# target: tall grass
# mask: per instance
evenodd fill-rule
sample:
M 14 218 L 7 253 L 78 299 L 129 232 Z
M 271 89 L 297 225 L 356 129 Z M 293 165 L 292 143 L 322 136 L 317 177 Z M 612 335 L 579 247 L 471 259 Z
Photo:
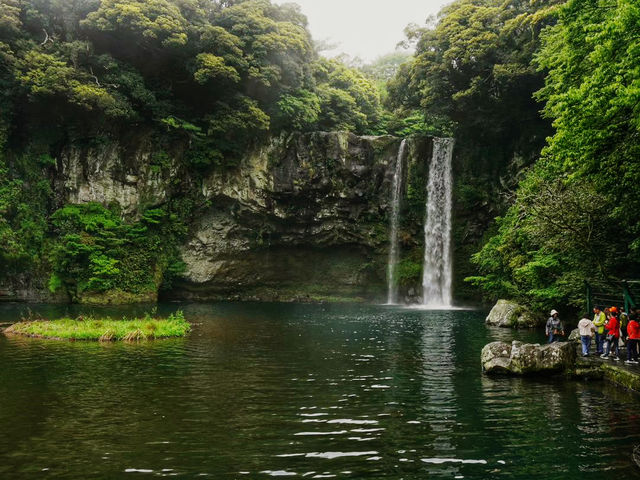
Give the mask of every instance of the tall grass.
M 5 329 L 4 334 L 16 334 L 41 338 L 61 339 L 68 340 L 125 341 L 134 341 L 185 336 L 191 329 L 190 325 L 185 319 L 182 311 L 178 311 L 166 318 L 156 318 L 148 314 L 141 318 L 115 320 L 110 318 L 78 317 L 74 319 L 66 318 L 51 320 L 23 320 Z

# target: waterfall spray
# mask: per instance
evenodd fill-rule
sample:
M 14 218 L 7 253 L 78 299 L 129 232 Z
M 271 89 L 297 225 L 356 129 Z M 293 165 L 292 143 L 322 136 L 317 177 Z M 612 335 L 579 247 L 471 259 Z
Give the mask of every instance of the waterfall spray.
M 451 224 L 452 196 L 452 175 L 451 168 L 454 140 L 450 138 L 435 138 L 427 188 L 426 220 L 424 229 L 425 235 L 425 247 L 423 271 L 423 305 L 432 307 L 441 306 L 450 306 L 452 301 L 451 287 L 452 283 Z
M 396 279 L 396 270 L 399 257 L 398 230 L 400 203 L 402 194 L 403 174 L 403 159 L 407 141 L 403 139 L 398 150 L 394 172 L 393 182 L 391 190 L 391 205 L 390 228 L 390 243 L 387 272 L 388 282 L 388 287 L 387 304 L 395 304 L 398 302 L 398 289 Z

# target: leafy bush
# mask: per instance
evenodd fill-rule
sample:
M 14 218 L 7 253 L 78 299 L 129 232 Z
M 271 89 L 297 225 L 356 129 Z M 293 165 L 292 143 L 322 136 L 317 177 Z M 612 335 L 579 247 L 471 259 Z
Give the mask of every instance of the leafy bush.
M 133 223 L 126 223 L 115 213 L 99 204 L 90 203 L 82 205 L 68 205 L 55 212 L 51 218 L 58 236 L 52 247 L 50 255 L 53 271 L 49 286 L 54 290 L 63 286 L 75 299 L 85 292 L 103 292 L 117 288 L 123 291 L 135 293 L 155 292 L 163 282 L 168 286 L 173 276 L 180 273 L 181 265 L 177 248 L 178 242 L 184 232 L 176 216 L 162 209 L 152 209 L 145 211 L 139 220 Z

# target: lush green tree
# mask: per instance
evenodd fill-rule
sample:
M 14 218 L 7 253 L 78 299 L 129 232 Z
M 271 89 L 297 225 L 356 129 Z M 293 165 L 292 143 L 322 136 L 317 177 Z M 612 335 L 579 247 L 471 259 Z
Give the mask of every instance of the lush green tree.
M 108 209 L 96 202 L 82 205 L 68 205 L 56 211 L 51 217 L 57 236 L 51 248 L 50 258 L 53 272 L 48 286 L 54 291 L 62 287 L 75 299 L 85 292 L 100 293 L 115 289 L 133 293 L 156 292 L 165 276 L 170 277 L 180 270 L 181 263 L 178 258 L 177 242 L 184 232 L 175 214 L 163 209 L 151 209 L 144 212 L 138 222 L 124 223 L 117 209 Z
M 384 55 L 380 56 L 370 63 L 362 65 L 360 69 L 368 78 L 372 79 L 378 90 L 383 104 L 387 101 L 388 94 L 387 87 L 388 83 L 395 77 L 400 69 L 404 64 L 409 64 L 413 57 L 408 51 L 397 50 L 397 51 Z
M 46 168 L 51 166 L 53 159 L 45 153 L 29 152 L 13 159 L 10 165 L 0 152 L 0 244 L 4 246 L 0 251 L 0 270 L 5 275 L 16 275 L 26 270 L 37 269 L 41 266 L 42 253 L 46 246 L 48 227 L 47 219 L 52 191 L 49 181 L 43 174 Z
M 4 36 L 13 35 L 18 33 L 22 25 L 20 18 L 20 5 L 18 0 L 0 0 L 0 35 Z
M 275 120 L 283 129 L 286 124 L 290 128 L 300 131 L 311 130 L 317 125 L 321 111 L 321 106 L 319 96 L 314 92 L 306 89 L 302 89 L 288 94 L 283 94 L 278 102 L 278 113 Z
M 321 59 L 316 63 L 315 75 L 317 86 L 317 93 L 320 103 L 320 114 L 317 128 L 324 130 L 338 129 L 354 131 L 360 133 L 370 132 L 377 124 L 381 116 L 380 96 L 374 84 L 363 73 L 336 60 Z
M 453 121 L 453 133 L 460 142 L 467 138 L 474 145 L 503 144 L 508 151 L 507 157 L 518 151 L 530 154 L 539 151 L 546 132 L 545 125 L 538 112 L 540 108 L 532 98 L 532 93 L 542 86 L 543 77 L 530 62 L 539 42 L 539 33 L 549 22 L 550 5 L 557 2 L 530 2 L 526 0 L 458 0 L 442 9 L 435 27 L 413 30 L 408 33 L 417 43 L 416 57 L 412 64 L 402 68 L 389 86 L 390 107 L 424 110 L 428 123 L 444 125 Z
M 640 110 L 640 6 L 632 0 L 579 1 L 570 0 L 558 10 L 558 24 L 544 32 L 542 47 L 536 58 L 540 69 L 549 71 L 545 85 L 538 93 L 539 98 L 546 101 L 545 114 L 552 119 L 555 131 L 543 153 L 543 157 L 520 184 L 514 205 L 498 223 L 498 229 L 475 258 L 483 275 L 473 279 L 493 295 L 509 295 L 530 303 L 567 302 L 579 307 L 582 303 L 579 293 L 585 280 L 597 285 L 609 285 L 616 280 L 640 275 L 640 225 L 637 214 L 640 207 L 639 161 L 640 145 L 638 141 Z
M 378 82 L 378 81 L 385 82 L 394 78 L 400 67 L 412 59 L 412 55 L 406 51 L 400 50 L 380 56 L 370 63 L 363 65 L 361 69 L 366 75 Z
M 168 47 L 172 46 L 176 47 L 185 45 L 188 39 L 187 34 L 187 22 L 182 14 L 179 4 L 166 0 L 101 0 L 98 9 L 88 14 L 82 22 L 84 26 L 92 27 L 100 31 L 112 33 L 113 35 L 128 38 L 134 37 L 143 43 L 138 43 L 135 47 L 163 46 Z M 194 2 L 183 2 L 188 5 Z
M 610 198 L 616 207 L 612 212 L 616 221 L 630 227 L 635 237 L 640 232 L 637 214 L 640 204 L 638 181 L 640 177 L 640 143 L 637 138 L 640 130 L 640 73 L 637 67 L 640 61 L 640 5 L 631 0 L 609 1 L 602 2 L 582 2 L 570 1 L 560 10 L 559 25 L 546 34 L 544 47 L 537 58 L 541 69 L 549 69 L 546 85 L 537 95 L 546 102 L 545 113 L 553 120 L 556 131 L 543 155 L 551 158 L 573 177 L 584 177 L 594 182 L 600 192 Z M 634 249 L 639 248 L 640 244 L 634 244 Z
M 497 219 L 497 228 L 482 249 L 472 258 L 482 274 L 468 279 L 483 288 L 490 298 L 504 297 L 516 299 L 543 311 L 553 304 L 578 306 L 582 305 L 585 279 L 599 286 L 616 268 L 621 266 L 616 245 L 611 240 L 611 231 L 616 231 L 615 224 L 609 216 L 610 205 L 593 184 L 583 180 L 570 182 L 557 168 L 541 160 L 526 176 L 519 186 L 515 202 L 505 215 Z

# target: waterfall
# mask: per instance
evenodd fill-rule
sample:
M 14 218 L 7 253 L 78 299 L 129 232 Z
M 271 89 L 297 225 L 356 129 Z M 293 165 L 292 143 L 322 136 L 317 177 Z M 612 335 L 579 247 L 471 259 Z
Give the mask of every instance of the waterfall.
M 403 159 L 407 140 L 403 139 L 400 145 L 397 155 L 391 191 L 391 206 L 390 229 L 390 244 L 387 273 L 388 273 L 388 287 L 387 304 L 396 304 L 398 301 L 398 290 L 396 282 L 396 269 L 399 257 L 398 234 L 398 230 L 400 203 L 402 194 L 403 172 Z
M 454 140 L 450 138 L 435 138 L 427 188 L 426 220 L 424 229 L 425 235 L 425 247 L 423 271 L 423 306 L 450 306 L 452 299 L 451 291 L 452 277 L 451 232 L 452 188 L 452 179 L 451 166 Z

